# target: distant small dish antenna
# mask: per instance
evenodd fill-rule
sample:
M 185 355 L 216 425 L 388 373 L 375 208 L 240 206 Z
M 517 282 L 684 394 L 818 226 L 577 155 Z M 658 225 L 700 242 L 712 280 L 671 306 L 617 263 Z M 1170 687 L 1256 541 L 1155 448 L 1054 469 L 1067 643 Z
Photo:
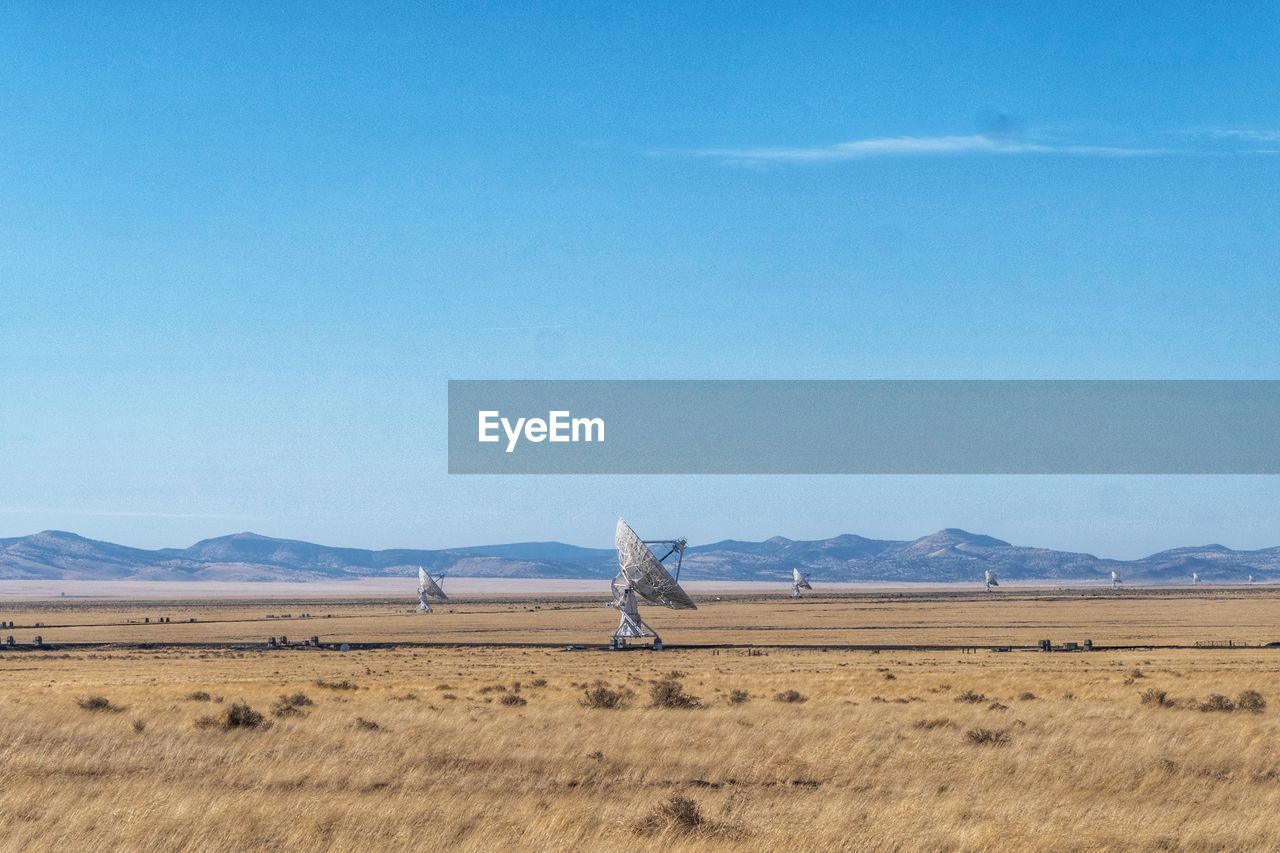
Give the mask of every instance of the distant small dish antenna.
M 808 590 L 812 591 L 812 587 L 807 577 L 797 568 L 793 568 L 792 598 L 800 598 L 802 595 L 801 590 Z
M 1112 588 L 1119 588 L 1123 583 L 1119 572 L 1112 569 L 1111 574 Z
M 419 603 L 418 612 L 432 612 L 431 601 L 437 602 L 448 601 L 448 597 L 441 588 L 445 575 L 441 574 L 438 578 L 434 578 L 420 565 L 419 570 L 419 578 L 418 595 Z
M 1192 576 L 1192 581 L 1193 585 L 1201 582 L 1199 573 L 1193 571 Z
M 612 605 L 620 612 L 620 624 L 611 637 L 612 648 L 625 648 L 628 640 L 653 636 L 655 649 L 663 648 L 661 638 L 640 617 L 638 609 L 638 597 L 650 603 L 667 607 L 674 610 L 694 610 L 697 606 L 679 584 L 678 580 L 684 551 L 687 544 L 685 539 L 659 540 L 642 540 L 623 519 L 619 519 L 616 527 L 615 538 L 620 570 L 611 583 Z M 660 559 L 650 550 L 649 545 L 659 545 L 666 553 Z M 675 556 L 675 576 L 669 572 L 665 562 Z
M 1254 584 L 1255 580 L 1254 575 L 1250 574 L 1248 577 L 1248 583 L 1250 584 Z
M 991 570 L 986 570 L 984 574 L 984 582 L 986 591 L 990 592 L 993 587 L 999 586 L 998 579 L 995 571 Z

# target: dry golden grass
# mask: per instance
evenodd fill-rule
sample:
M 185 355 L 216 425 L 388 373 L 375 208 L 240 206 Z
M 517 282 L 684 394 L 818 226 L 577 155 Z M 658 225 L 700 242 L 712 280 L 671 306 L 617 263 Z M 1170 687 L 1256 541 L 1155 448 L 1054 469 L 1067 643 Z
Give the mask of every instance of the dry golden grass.
M 3 849 L 169 850 L 590 849 L 988 850 L 1280 850 L 1280 648 L 1075 654 L 768 651 L 571 652 L 533 649 L 326 651 L 117 650 L 0 653 L 0 824 Z M 1024 629 L 1033 638 L 1081 639 L 1114 617 L 1106 602 L 1008 603 L 1008 624 L 1052 605 L 1062 625 Z M 1151 618 L 1189 637 L 1239 626 L 1238 604 L 1180 597 Z M 1255 689 L 1270 703 L 1262 713 L 1197 711 L 1213 693 L 1233 698 Z M 855 601 L 839 618 L 850 623 L 876 618 L 911 636 L 909 602 L 886 614 Z M 653 683 L 673 678 L 701 704 L 696 708 L 649 708 Z M 631 696 L 620 710 L 585 708 L 584 690 L 601 681 Z M 953 624 L 997 626 L 995 614 L 982 601 L 951 603 Z M 224 729 L 217 718 L 239 701 L 264 714 L 269 727 Z M 698 630 L 714 634 L 716 613 L 730 629 L 746 603 L 703 608 Z M 942 619 L 941 604 L 923 602 L 913 620 L 927 636 Z M 764 621 L 783 625 L 801 610 L 780 603 L 756 605 Z M 515 618 L 526 610 L 478 604 L 484 627 Z M 1276 627 L 1275 619 L 1237 638 L 1257 642 Z M 112 707 L 91 711 L 76 701 L 98 696 Z M 416 618 L 422 632 L 439 630 L 436 615 Z M 1152 689 L 1166 691 L 1166 704 L 1140 701 Z M 807 701 L 775 700 L 792 689 Z M 1016 623 L 1004 640 L 1024 639 Z M 289 634 L 321 633 L 295 624 Z M 840 608 L 832 600 L 805 607 Z

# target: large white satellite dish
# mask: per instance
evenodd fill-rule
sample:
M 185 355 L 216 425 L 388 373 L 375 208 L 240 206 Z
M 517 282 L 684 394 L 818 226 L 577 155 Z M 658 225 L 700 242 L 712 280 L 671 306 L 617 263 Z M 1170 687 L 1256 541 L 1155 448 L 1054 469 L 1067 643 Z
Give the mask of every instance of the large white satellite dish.
M 995 571 L 991 570 L 986 570 L 984 574 L 984 582 L 986 591 L 990 592 L 993 587 L 999 586 L 998 579 Z
M 431 601 L 447 601 L 448 599 L 441 586 L 444 578 L 443 574 L 434 579 L 424 568 L 419 566 L 419 584 L 418 588 L 419 612 L 432 612 Z
M 654 649 L 662 648 L 661 638 L 639 616 L 637 596 L 650 603 L 678 610 L 696 609 L 696 605 L 678 583 L 678 576 L 686 543 L 684 539 L 662 540 L 641 540 L 626 522 L 619 518 L 615 538 L 620 570 L 611 583 L 613 598 L 612 605 L 620 612 L 620 625 L 612 636 L 611 645 L 616 648 L 625 647 L 628 639 L 654 637 Z M 676 556 L 676 573 L 674 578 L 662 561 Z M 649 549 L 648 545 L 661 545 L 667 550 L 660 559 Z
M 793 568 L 792 598 L 801 598 L 801 590 L 812 590 L 812 587 L 807 577 L 797 568 Z
M 1115 570 L 1111 570 L 1111 579 L 1113 588 L 1119 588 L 1123 583 L 1119 572 Z
M 1198 572 L 1192 572 L 1192 581 L 1193 585 L 1201 583 L 1200 576 Z

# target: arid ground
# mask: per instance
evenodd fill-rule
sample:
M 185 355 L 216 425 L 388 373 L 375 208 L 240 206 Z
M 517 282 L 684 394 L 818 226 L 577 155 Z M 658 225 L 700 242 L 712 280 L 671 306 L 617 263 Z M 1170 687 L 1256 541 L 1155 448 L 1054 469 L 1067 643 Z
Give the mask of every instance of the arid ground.
M 268 635 L 352 642 L 394 641 L 587 643 L 606 638 L 617 617 L 594 598 L 459 599 L 420 616 L 407 601 L 322 599 L 100 601 L 71 599 L 11 603 L 0 611 L 20 644 L 40 632 L 51 650 L 0 650 L 0 848 L 7 850 L 632 850 L 636 849 L 867 850 L 1276 850 L 1280 839 L 1280 647 L 1280 590 L 1247 589 L 881 594 L 703 598 L 695 612 L 644 611 L 668 642 L 761 644 L 769 647 L 617 652 L 547 648 L 397 647 L 349 651 L 259 648 Z M 1145 648 L 1088 652 L 991 651 L 992 646 L 1034 644 L 1039 638 L 1107 645 L 1233 643 L 1235 648 Z M 826 651 L 778 646 L 822 643 L 967 645 L 974 651 Z M 58 645 L 89 640 L 119 645 L 85 648 Z M 174 641 L 210 645 L 138 647 Z

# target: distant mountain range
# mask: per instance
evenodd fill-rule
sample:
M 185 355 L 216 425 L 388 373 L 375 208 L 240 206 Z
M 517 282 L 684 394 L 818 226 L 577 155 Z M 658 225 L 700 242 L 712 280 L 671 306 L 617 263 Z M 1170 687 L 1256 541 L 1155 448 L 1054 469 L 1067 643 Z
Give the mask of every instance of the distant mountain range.
M 579 547 L 556 542 L 532 542 L 436 550 L 371 550 L 333 547 L 244 533 L 204 540 L 184 549 L 143 550 L 90 539 L 58 530 L 0 540 L 0 579 L 299 581 L 385 576 L 413 576 L 418 565 L 459 577 L 610 578 L 617 570 L 614 550 Z M 948 529 L 912 541 L 878 540 L 847 534 L 824 540 L 799 541 L 776 537 L 760 542 L 729 540 L 691 547 L 686 551 L 682 579 L 787 581 L 794 566 L 810 574 L 815 582 L 885 581 L 976 582 L 988 568 L 1007 580 L 1108 580 L 1112 570 L 1120 571 L 1125 582 L 1186 583 L 1194 571 L 1206 582 L 1244 582 L 1251 573 L 1258 581 L 1280 579 L 1280 547 L 1241 552 L 1217 545 L 1171 549 L 1134 561 L 1109 560 L 1086 554 L 1012 545 L 993 537 Z

